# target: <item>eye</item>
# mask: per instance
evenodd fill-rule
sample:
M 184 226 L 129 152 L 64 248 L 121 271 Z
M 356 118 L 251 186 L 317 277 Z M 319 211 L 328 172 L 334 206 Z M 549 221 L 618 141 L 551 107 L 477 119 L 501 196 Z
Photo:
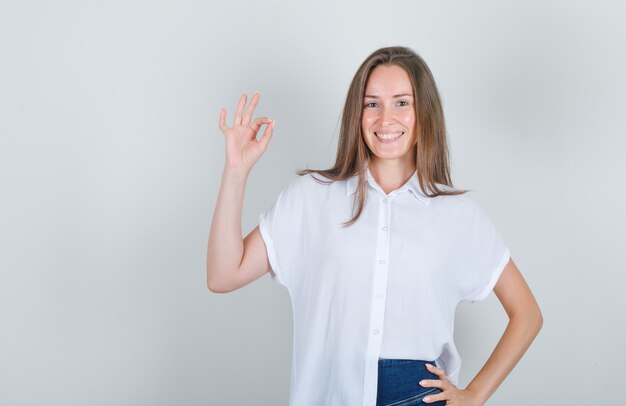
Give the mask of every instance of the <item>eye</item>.
M 399 105 L 397 106 L 404 107 L 409 106 L 409 102 L 405 100 L 399 100 L 397 104 Z
M 378 107 L 378 104 L 375 102 L 368 102 L 363 106 L 366 108 L 374 108 Z

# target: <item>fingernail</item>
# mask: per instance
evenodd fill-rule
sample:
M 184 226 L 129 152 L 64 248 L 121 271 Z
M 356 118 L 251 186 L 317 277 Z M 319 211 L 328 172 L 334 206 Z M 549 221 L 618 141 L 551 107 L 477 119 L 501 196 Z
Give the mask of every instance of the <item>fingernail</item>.
M 429 397 L 425 397 L 424 396 L 423 401 L 428 402 L 430 401 L 430 398 Z
M 419 385 L 424 386 L 424 382 L 426 381 L 422 380 L 420 382 L 419 380 Z

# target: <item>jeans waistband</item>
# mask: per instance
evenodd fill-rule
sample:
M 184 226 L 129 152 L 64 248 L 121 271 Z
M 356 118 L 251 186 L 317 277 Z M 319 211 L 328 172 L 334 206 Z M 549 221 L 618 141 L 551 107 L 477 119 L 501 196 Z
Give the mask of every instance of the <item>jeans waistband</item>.
M 378 367 L 381 368 L 400 366 L 407 366 L 411 364 L 415 364 L 415 366 L 424 365 L 428 363 L 432 365 L 436 365 L 434 361 L 417 360 L 403 359 L 378 359 Z

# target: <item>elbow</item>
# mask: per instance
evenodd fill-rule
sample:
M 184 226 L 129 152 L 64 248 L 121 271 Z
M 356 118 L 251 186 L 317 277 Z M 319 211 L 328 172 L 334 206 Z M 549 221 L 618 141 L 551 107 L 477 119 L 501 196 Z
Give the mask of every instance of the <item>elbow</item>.
M 524 318 L 525 319 L 524 323 L 526 326 L 527 331 L 532 332 L 532 335 L 536 337 L 543 326 L 543 316 L 539 307 L 536 307 L 530 311 L 527 311 Z
M 544 321 L 542 313 L 538 306 L 530 306 L 532 307 L 521 308 L 514 312 L 510 316 L 510 321 L 523 327 L 523 329 L 534 337 L 538 335 L 539 331 L 542 329 Z
M 214 293 L 226 293 L 227 291 L 221 287 L 221 286 L 210 280 L 207 281 L 207 286 L 208 290 Z
M 207 270 L 207 286 L 208 290 L 214 293 L 227 293 L 232 291 L 232 289 L 231 289 L 222 282 L 221 282 L 214 277 L 209 276 L 212 274 Z
M 536 318 L 536 327 L 537 333 L 540 331 L 543 326 L 543 322 L 544 322 L 542 313 L 540 309 L 538 307 L 536 313 L 537 313 Z
M 236 289 L 232 287 L 232 283 L 228 283 L 228 281 L 223 278 L 219 278 L 215 276 L 211 271 L 210 273 L 207 267 L 207 287 L 211 292 L 216 293 L 226 293 L 231 292 Z
M 223 284 L 217 283 L 217 282 L 210 279 L 208 279 L 207 282 L 207 286 L 208 290 L 214 293 L 227 293 L 232 291 L 233 289 L 228 288 L 228 287 Z
M 543 316 L 541 311 L 537 303 L 535 301 L 534 306 L 532 306 L 532 311 L 529 311 L 529 316 L 530 322 L 537 334 L 540 331 L 543 325 Z

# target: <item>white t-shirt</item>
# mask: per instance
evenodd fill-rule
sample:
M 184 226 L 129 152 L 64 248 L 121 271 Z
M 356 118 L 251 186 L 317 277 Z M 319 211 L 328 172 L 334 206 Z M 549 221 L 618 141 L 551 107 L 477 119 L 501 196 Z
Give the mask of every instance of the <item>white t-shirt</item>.
M 378 358 L 415 359 L 433 361 L 444 370 L 452 382 L 457 386 L 461 361 L 453 340 L 454 316 L 458 303 L 463 300 L 472 302 L 484 299 L 491 291 L 510 257 L 509 250 L 494 225 L 474 201 L 466 195 L 428 197 L 421 190 L 415 174 L 403 186 L 386 195 L 367 168 L 367 199 L 360 217 L 352 226 L 342 228 L 341 223 L 351 218 L 358 176 L 324 185 L 312 178 L 325 179 L 320 175 L 310 174 L 296 178 L 282 190 L 274 204 L 259 216 L 259 226 L 271 266 L 272 278 L 287 288 L 292 301 L 294 334 L 290 395 L 290 405 L 300 406 L 339 405 L 376 405 Z

